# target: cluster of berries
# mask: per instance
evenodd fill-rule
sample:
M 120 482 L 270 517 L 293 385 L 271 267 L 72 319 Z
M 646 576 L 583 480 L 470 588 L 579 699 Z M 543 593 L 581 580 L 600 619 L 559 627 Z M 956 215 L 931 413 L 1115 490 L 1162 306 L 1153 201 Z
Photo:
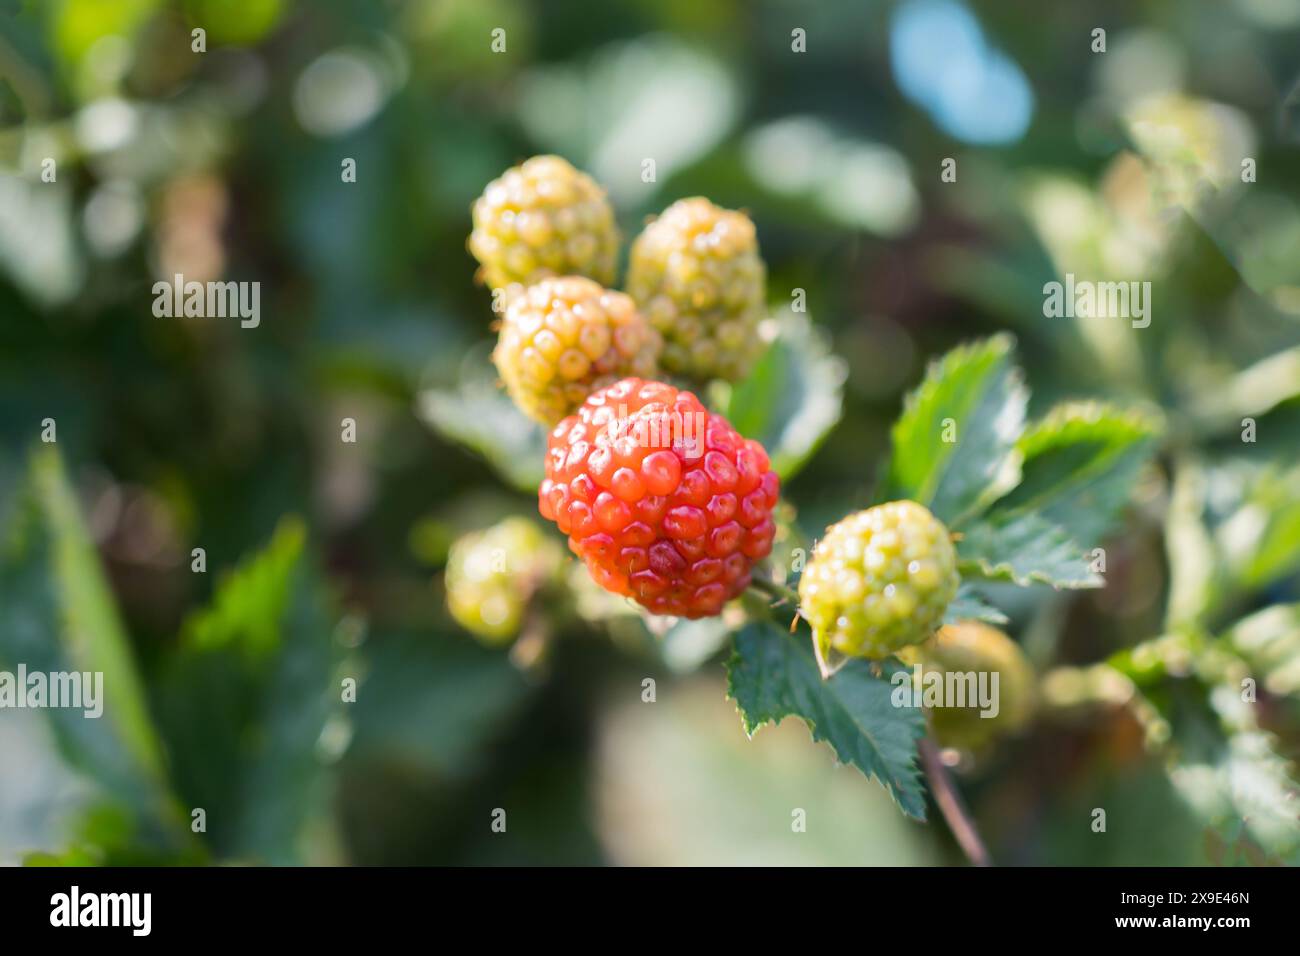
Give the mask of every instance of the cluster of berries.
M 480 261 L 479 277 L 500 294 L 504 309 L 493 359 L 508 394 L 525 414 L 551 428 L 538 508 L 569 537 L 570 549 L 585 562 L 595 582 L 613 592 L 633 598 L 653 613 L 695 618 L 714 614 L 749 586 L 753 565 L 771 551 L 780 483 L 761 444 L 741 437 L 722 416 L 710 413 L 693 392 L 661 381 L 663 375 L 680 375 L 702 383 L 715 379 L 737 380 L 747 375 L 759 349 L 758 325 L 764 311 L 766 274 L 753 223 L 742 213 L 722 209 L 699 197 L 676 202 L 647 227 L 632 245 L 626 293 L 612 289 L 620 237 L 604 190 L 560 157 L 539 155 L 494 179 L 474 205 L 469 250 Z
M 474 205 L 469 249 L 481 264 L 480 275 L 505 303 L 493 360 L 508 394 L 525 414 L 549 427 L 545 475 L 538 491 L 539 513 L 558 527 L 597 585 L 633 599 L 652 613 L 692 618 L 715 615 L 750 585 L 754 566 L 771 552 L 780 482 L 763 447 L 708 410 L 694 393 L 661 380 L 664 373 L 700 381 L 744 378 L 757 356 L 766 271 L 749 218 L 699 198 L 680 200 L 649 224 L 632 245 L 625 293 L 607 288 L 614 279 L 620 237 L 606 195 L 593 180 L 556 156 L 532 158 L 492 182 Z M 1032 681 L 1013 641 L 985 625 L 940 626 L 960 582 L 955 551 L 947 528 L 919 503 L 899 500 L 850 515 L 828 529 L 799 582 L 800 609 L 822 653 L 878 659 L 903 652 L 932 671 L 976 664 L 998 668 L 1019 699 Z M 538 582 L 554 566 L 537 528 L 513 519 L 455 548 L 446 578 L 453 612 L 469 629 L 496 638 L 513 633 Z M 523 563 L 476 576 L 468 572 L 470 556 L 507 540 Z M 968 731 L 962 713 L 936 720 L 937 731 L 959 743 L 976 743 L 994 727 L 981 719 Z M 1017 704 L 998 725 L 1016 724 L 1024 709 Z
M 511 397 L 525 413 L 550 427 L 577 408 L 589 393 L 628 375 L 653 380 L 662 372 L 706 383 L 712 379 L 739 380 L 748 373 L 761 345 L 757 330 L 764 311 L 766 272 L 752 221 L 743 213 L 719 208 L 704 198 L 681 199 L 648 225 L 632 245 L 626 294 L 607 288 L 614 282 L 620 239 L 611 206 L 599 184 L 560 157 L 538 155 L 494 179 L 473 206 L 473 229 L 467 246 L 480 264 L 479 277 L 501 296 L 504 314 L 493 360 Z

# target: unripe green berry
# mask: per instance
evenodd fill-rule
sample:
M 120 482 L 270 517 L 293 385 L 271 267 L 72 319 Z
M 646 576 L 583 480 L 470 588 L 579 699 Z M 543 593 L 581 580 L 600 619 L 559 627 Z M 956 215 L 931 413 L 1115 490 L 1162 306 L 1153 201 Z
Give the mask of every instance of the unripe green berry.
M 489 645 L 507 644 L 519 632 L 528 604 L 539 589 L 557 578 L 562 561 L 562 549 L 532 521 L 521 517 L 510 517 L 482 531 L 468 533 L 457 540 L 450 549 L 445 578 L 448 609 L 459 624 Z
M 574 276 L 544 280 L 524 290 L 518 289 L 509 295 L 493 359 L 505 386 L 516 405 L 530 417 L 549 426 L 555 424 L 581 405 L 591 392 L 628 376 L 654 378 L 662 339 L 643 319 L 628 295 L 606 289 L 590 279 Z
M 959 583 L 955 550 L 947 528 L 922 505 L 909 501 L 895 501 L 852 514 L 830 527 L 815 549 L 799 583 L 800 613 L 810 624 L 823 658 L 833 651 L 843 655 L 876 659 L 887 657 L 903 647 L 926 640 L 939 625 Z
M 754 223 L 743 213 L 723 209 L 700 197 L 677 201 L 644 229 L 632 247 L 626 288 L 665 341 L 661 364 L 665 370 L 703 380 L 718 378 L 734 381 L 745 377 L 762 348 L 757 327 L 764 313 L 766 268 L 759 254 Z
M 947 675 L 975 675 L 995 697 L 996 713 L 991 716 L 982 716 L 984 708 L 978 700 L 970 700 L 966 706 L 954 706 L 952 701 L 945 701 L 946 706 L 930 707 L 930 721 L 934 738 L 941 746 L 977 750 L 997 738 L 1023 728 L 1032 715 L 1035 701 L 1035 677 L 1032 667 L 1018 645 L 1000 630 L 979 622 L 965 621 L 942 627 L 929 641 L 904 650 L 900 655 L 908 664 L 920 664 L 921 690 L 931 674 Z M 997 674 L 996 686 L 991 678 Z
M 620 238 L 606 193 L 595 181 L 558 156 L 535 156 L 491 182 L 473 206 L 473 229 L 467 247 L 481 264 L 480 276 L 492 289 L 501 289 L 517 283 L 526 286 L 548 276 L 583 275 L 605 285 L 613 284 Z

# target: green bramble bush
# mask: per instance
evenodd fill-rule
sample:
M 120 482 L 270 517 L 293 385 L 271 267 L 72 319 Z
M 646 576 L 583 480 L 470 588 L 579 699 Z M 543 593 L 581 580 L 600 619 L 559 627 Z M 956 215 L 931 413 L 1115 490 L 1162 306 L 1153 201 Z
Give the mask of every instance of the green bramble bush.
M 1295 749 L 1300 729 L 1300 277 L 1295 250 L 1300 98 L 1277 16 L 1252 3 L 1152 20 L 1151 5 L 1117 5 L 1110 56 L 1087 56 L 1077 20 L 990 18 L 984 4 L 957 11 L 1013 56 L 1035 95 L 1024 136 L 982 149 L 899 82 L 917 108 L 842 109 L 847 77 L 890 72 L 892 28 L 912 5 L 865 5 L 837 36 L 810 22 L 806 55 L 785 55 L 789 11 L 766 4 L 719 45 L 719 20 L 646 4 L 639 19 L 476 0 L 383 6 L 359 33 L 317 3 L 201 3 L 25 3 L 0 18 L 7 68 L 0 263 L 0 676 L 30 668 L 104 674 L 103 717 L 0 707 L 0 822 L 0 863 L 591 862 L 775 857 L 930 860 L 938 840 L 854 840 L 880 808 L 865 806 L 789 842 L 772 810 L 812 781 L 789 768 L 838 759 L 878 778 L 910 815 L 927 811 L 955 775 L 995 833 L 995 859 L 1068 863 L 1300 863 Z M 694 396 L 722 444 L 651 459 L 635 441 L 597 446 L 578 429 L 589 396 L 630 376 Z M 892 502 L 913 502 L 947 530 L 959 583 L 952 597 L 885 557 L 895 579 L 872 578 L 825 530 Z M 694 696 L 726 679 L 747 731 L 793 714 L 828 746 L 721 759 Z M 174 278 L 261 283 L 262 325 L 150 315 L 149 283 Z M 998 717 L 903 693 L 979 672 L 1000 675 Z M 1236 37 L 1217 70 L 1175 70 L 1160 87 L 1131 82 L 1151 63 L 1200 62 L 1204 38 L 1228 21 Z M 580 277 L 619 304 L 597 313 L 578 295 L 506 314 L 516 293 Z M 530 822 L 505 837 L 466 822 L 487 793 L 526 800 Z M 634 775 L 658 768 L 690 784 L 690 804 L 629 803 Z M 655 368 L 614 340 L 618 317 L 660 339 Z M 1128 319 L 1083 308 L 1075 292 L 1129 291 Z M 820 569 L 831 583 L 833 618 L 799 596 Z M 644 674 L 660 678 L 659 709 L 627 706 Z M 533 529 L 481 550 L 504 521 Z M 211 52 L 194 56 L 185 31 L 203 24 Z M 1034 402 L 1026 406 L 1015 365 L 1033 366 Z M 1091 808 L 1107 807 L 1112 835 L 1092 830 Z M 614 741 L 644 731 L 633 762 Z M 576 790 L 629 813 L 596 813 Z
M 656 615 L 711 620 L 733 643 L 727 687 L 747 731 L 796 715 L 844 762 L 881 781 L 907 815 L 925 817 L 925 793 L 917 756 L 927 744 L 927 718 L 922 706 L 898 704 L 902 654 L 927 672 L 998 670 L 1009 698 L 1001 720 L 988 721 L 966 708 L 930 708 L 933 737 L 941 744 L 978 750 L 1028 719 L 1034 675 L 1013 641 L 984 623 L 1007 620 L 984 593 L 987 586 L 1094 588 L 1103 585 L 1092 551 L 1124 508 L 1134 475 L 1153 451 L 1159 422 L 1142 414 L 1101 404 L 1066 405 L 1031 423 L 1026 417 L 1028 395 L 1007 334 L 972 343 L 939 358 L 907 400 L 892 430 L 893 450 L 872 505 L 828 527 L 803 567 L 773 551 L 781 479 L 790 477 L 833 426 L 838 413 L 800 420 L 804 408 L 824 399 L 840 405 L 834 359 L 813 331 L 789 323 L 767 344 L 757 334 L 767 297 L 754 227 L 748 219 L 698 198 L 675 203 L 636 240 L 627 289 L 663 343 L 664 371 L 691 379 L 719 401 L 711 408 L 695 393 L 648 377 L 646 370 L 611 384 L 590 377 L 587 359 L 565 370 L 561 345 L 539 350 L 538 340 L 560 315 L 575 342 L 585 331 L 581 304 L 555 298 L 553 283 L 590 282 L 579 278 L 547 278 L 514 296 L 551 310 L 547 315 L 508 310 L 495 357 L 508 393 L 523 414 L 552 423 L 539 470 L 511 469 L 516 483 L 537 491 L 541 515 L 558 526 L 598 587 L 639 604 L 650 628 Z M 769 360 L 807 372 L 779 413 L 771 391 L 791 388 L 787 377 L 770 374 Z M 554 402 L 520 387 L 519 366 L 546 364 L 532 381 L 553 383 Z M 483 261 L 480 217 L 500 180 L 479 200 L 470 248 Z M 603 352 L 610 337 L 593 335 L 586 357 Z M 586 204 L 590 189 L 565 193 L 571 203 Z M 706 388 L 712 379 L 739 380 L 728 388 Z M 548 215 L 567 218 L 563 204 L 551 203 Z M 591 283 L 590 296 L 618 296 Z M 490 448 L 483 435 L 460 438 Z

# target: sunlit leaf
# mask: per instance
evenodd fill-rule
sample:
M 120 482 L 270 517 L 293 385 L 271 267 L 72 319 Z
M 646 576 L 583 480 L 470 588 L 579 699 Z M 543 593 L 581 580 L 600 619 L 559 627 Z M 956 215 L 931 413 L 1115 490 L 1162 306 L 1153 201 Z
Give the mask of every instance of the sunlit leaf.
M 1011 581 L 1023 587 L 1039 582 L 1066 589 L 1101 587 L 1102 578 L 1090 568 L 1084 552 L 1062 528 L 1032 512 L 1016 516 L 978 521 L 966 527 L 957 543 L 959 563 L 963 575 Z
M 1012 452 L 1023 426 L 1028 394 L 1012 361 L 1014 341 L 1009 335 L 1001 335 L 955 349 L 931 365 L 922 384 L 907 397 L 904 410 L 892 431 L 893 454 L 881 500 L 907 498 L 926 505 L 942 520 L 954 526 L 980 505 L 1015 483 L 1015 473 Z
M 545 448 L 545 433 L 540 426 L 523 415 L 485 372 L 481 378 L 469 378 L 454 389 L 429 388 L 420 393 L 418 408 L 421 417 L 445 437 L 478 453 L 512 485 L 521 490 L 534 492 L 544 476 Z
M 825 338 L 803 314 L 787 313 L 775 342 L 768 348 L 748 378 L 734 386 L 722 411 L 740 433 L 763 443 L 778 474 L 786 481 L 798 472 L 840 419 L 846 368 L 844 361 L 831 353 Z
M 1262 680 L 1264 688 L 1275 694 L 1300 694 L 1300 604 L 1279 604 L 1262 609 L 1236 622 L 1223 636 L 1223 641 L 1236 653 L 1244 658 Z
M 1153 453 L 1160 423 L 1145 413 L 1123 411 L 1097 402 L 1072 402 L 1055 407 L 1046 417 L 1029 425 L 1015 447 L 1021 459 L 1021 482 L 990 509 L 990 517 L 1034 511 L 1061 527 L 1082 547 L 1091 547 L 1111 528 L 1130 496 L 1137 473 Z
M 943 623 L 950 624 L 968 620 L 977 620 L 995 624 L 1004 624 L 1008 622 L 1007 616 L 991 604 L 977 591 L 964 581 L 953 600 L 949 603 L 944 616 Z

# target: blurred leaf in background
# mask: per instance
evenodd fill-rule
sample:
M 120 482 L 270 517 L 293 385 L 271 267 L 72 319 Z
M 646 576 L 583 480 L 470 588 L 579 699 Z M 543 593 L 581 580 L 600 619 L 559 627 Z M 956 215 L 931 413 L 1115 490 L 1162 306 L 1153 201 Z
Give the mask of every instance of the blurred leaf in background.
M 81 675 L 86 695 L 91 681 L 100 684 L 102 716 L 89 719 L 82 710 L 54 707 L 38 712 L 52 730 L 61 762 L 89 785 L 74 811 L 64 805 L 50 808 L 74 818 L 53 849 L 78 848 L 83 839 L 99 862 L 162 859 L 187 847 L 180 808 L 168 787 L 161 742 L 156 735 L 132 652 L 56 449 L 48 446 L 31 457 L 28 483 L 18 502 L 0 561 L 0 605 L 5 611 L 5 626 L 0 631 L 0 660 L 12 676 L 21 663 L 29 673 L 74 672 Z M 18 774 L 26 762 L 15 759 L 8 772 Z M 109 820 L 113 823 L 107 833 L 99 828 Z
M 204 809 L 208 838 L 217 856 L 269 863 L 322 862 L 322 847 L 303 847 L 303 835 L 327 810 L 332 795 L 324 772 L 347 744 L 348 724 L 343 712 L 345 690 L 339 667 L 341 649 L 320 581 L 314 577 L 304 552 L 305 530 L 299 521 L 283 523 L 266 549 L 246 561 L 219 584 L 213 604 L 192 616 L 182 628 L 178 646 L 157 684 L 159 723 L 169 745 L 177 787 L 190 807 Z

